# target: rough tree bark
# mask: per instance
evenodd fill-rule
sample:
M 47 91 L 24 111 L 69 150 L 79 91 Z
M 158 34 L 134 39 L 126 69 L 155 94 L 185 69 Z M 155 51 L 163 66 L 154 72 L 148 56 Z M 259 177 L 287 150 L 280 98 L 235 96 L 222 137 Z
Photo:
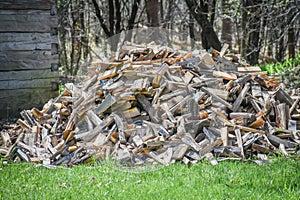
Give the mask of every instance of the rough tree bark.
M 132 33 L 131 29 L 135 28 L 134 27 L 136 17 L 138 9 L 139 3 L 140 5 L 140 0 L 134 0 L 134 1 L 131 11 L 130 17 L 128 21 L 128 30 L 129 30 L 126 36 L 126 39 L 124 40 L 130 41 L 132 37 Z
M 261 10 L 260 5 L 262 2 L 262 0 L 243 0 L 243 9 L 245 10 L 245 14 L 244 12 L 242 16 L 246 18 L 242 20 L 247 22 L 246 33 L 248 35 L 245 48 L 245 56 L 247 61 L 252 65 L 258 64 L 258 60 L 260 51 L 260 45 L 259 45 L 261 21 L 261 14 L 260 16 Z
M 103 30 L 107 37 L 111 37 L 113 35 L 107 27 L 105 23 L 104 24 L 104 19 L 100 11 L 100 9 L 98 4 L 96 0 L 92 0 L 93 5 L 94 5 L 96 17 L 97 17 Z
M 133 28 L 135 23 L 135 19 L 138 11 L 141 0 L 135 0 L 132 5 L 131 12 L 131 13 L 128 19 L 127 23 L 122 23 L 121 2 L 125 3 L 125 2 L 118 0 L 108 0 L 108 6 L 109 16 L 108 25 L 106 24 L 98 3 L 97 0 L 92 0 L 93 5 L 94 5 L 96 17 L 97 17 L 104 32 L 107 37 L 107 38 L 111 38 L 107 41 L 111 46 L 111 48 L 114 52 L 117 48 L 120 36 L 119 34 L 125 27 L 123 26 L 126 26 L 126 30 L 130 30 Z M 126 36 L 126 40 L 128 41 L 132 38 L 132 33 L 133 32 L 129 31 L 127 35 Z M 156 19 L 154 16 L 153 21 L 153 23 L 156 24 Z M 158 14 L 157 17 L 157 21 L 159 21 Z M 156 0 L 156 1 L 158 5 L 158 0 Z M 127 24 L 127 26 L 125 25 L 123 24 Z
M 223 18 L 222 19 L 222 32 L 221 39 L 223 42 L 228 44 L 230 49 L 232 48 L 232 24 L 231 20 L 229 16 L 230 16 L 228 12 L 229 12 L 231 6 L 230 2 L 226 0 L 222 0 L 222 8 L 221 6 Z
M 201 34 L 202 42 L 202 46 L 207 50 L 212 47 L 213 48 L 217 50 L 221 50 L 221 43 L 218 38 L 216 32 L 214 31 L 213 24 L 209 19 L 208 12 L 208 2 L 203 0 L 199 1 L 199 3 L 198 3 L 194 0 L 185 0 L 186 3 L 190 11 L 193 15 L 199 25 L 201 26 L 202 30 Z
M 194 19 L 192 14 L 191 13 L 190 11 L 189 13 L 189 33 L 191 41 L 191 48 L 194 48 L 195 44 L 195 40 L 194 25 Z
M 290 27 L 288 31 L 288 52 L 289 58 L 295 58 L 295 36 L 294 27 Z
M 115 0 L 115 6 L 116 10 L 115 8 L 116 12 L 115 10 L 116 14 L 116 23 L 115 28 L 116 32 L 115 33 L 117 34 L 121 32 L 121 9 L 120 2 L 119 0 Z
M 159 25 L 159 4 L 158 0 L 148 0 L 146 3 L 146 9 L 148 21 L 149 25 L 153 27 L 158 27 Z
M 148 21 L 150 27 L 159 27 L 159 1 L 157 0 L 148 0 L 146 3 L 146 10 Z M 150 37 L 152 41 L 156 41 L 160 38 L 159 35 L 159 31 L 156 29 L 154 29 L 154 32 L 148 37 Z

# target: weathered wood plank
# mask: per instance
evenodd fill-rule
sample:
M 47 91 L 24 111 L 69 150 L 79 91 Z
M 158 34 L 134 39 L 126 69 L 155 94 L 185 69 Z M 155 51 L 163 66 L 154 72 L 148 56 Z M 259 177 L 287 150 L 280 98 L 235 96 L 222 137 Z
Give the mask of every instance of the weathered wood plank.
M 49 33 L 11 33 L 7 33 L 3 32 L 5 33 L 0 33 L 0 44 L 4 42 L 26 42 L 30 41 L 38 43 L 58 43 L 58 39 L 57 36 L 54 36 Z
M 233 106 L 229 103 L 213 93 L 212 93 L 206 88 L 202 87 L 201 90 L 208 94 L 209 94 L 217 101 L 221 103 L 227 107 L 228 108 L 232 110 Z
M 157 123 L 161 121 L 161 119 L 158 115 L 156 110 L 153 108 L 151 104 L 144 95 L 137 95 L 137 100 L 141 105 L 141 106 L 149 115 L 149 116 L 154 123 Z
M 243 73 L 257 72 L 261 72 L 261 68 L 259 67 L 239 67 L 237 68 L 238 72 Z
M 51 78 L 58 78 L 59 75 L 58 72 L 53 72 L 49 69 L 46 69 L 42 70 L 30 70 L 14 71 L 10 71 L 6 72 L 0 71 L 0 79 L 1 81 L 8 80 L 27 80 Z
M 57 36 L 51 36 L 51 34 L 49 33 L 0 33 L 0 44 L 7 42 L 26 42 L 30 41 L 32 42 L 41 43 L 45 42 L 46 43 L 58 43 L 58 39 Z
M 226 80 L 236 80 L 237 78 L 237 76 L 235 74 L 231 73 L 224 72 L 220 71 L 213 71 L 213 76 L 218 77 L 220 77 Z
M 271 143 L 278 147 L 279 147 L 280 144 L 282 144 L 286 147 L 289 148 L 293 148 L 298 145 L 297 144 L 297 143 L 286 140 L 281 139 L 278 137 L 274 135 L 268 133 L 267 136 Z
M 20 89 L 33 88 L 37 89 L 38 88 L 51 88 L 56 89 L 58 81 L 58 79 L 54 78 L 44 78 L 46 79 L 41 79 L 23 80 L 10 80 L 0 81 L 0 90 L 7 90 Z
M 247 83 L 244 87 L 243 89 L 236 100 L 235 101 L 233 105 L 233 106 L 232 110 L 235 112 L 238 110 L 248 91 L 250 88 L 250 84 Z
M 213 88 L 207 88 L 207 89 L 210 93 L 214 94 L 219 97 L 225 100 L 228 100 L 229 98 L 230 93 L 227 91 L 222 90 Z
M 275 99 L 280 101 L 281 103 L 285 103 L 291 106 L 292 105 L 293 105 L 294 100 L 292 99 L 288 93 L 281 88 L 280 88 L 276 91 L 275 95 Z
M 177 145 L 175 149 L 174 147 L 174 151 L 173 156 L 172 158 L 176 160 L 181 160 L 185 154 L 186 154 L 189 149 L 189 146 L 186 144 L 179 144 L 178 147 Z
M 8 120 L 20 115 L 19 114 L 20 112 L 25 109 L 30 109 L 34 107 L 41 109 L 44 104 L 50 99 L 57 96 L 57 91 L 53 91 L 52 88 L 39 88 L 37 89 L 27 89 L 5 90 L 0 90 L 0 119 L 4 119 Z
M 240 129 L 235 129 L 235 132 L 237 140 L 238 147 L 241 149 L 241 154 L 244 159 L 243 143 L 242 140 L 241 133 Z
M 124 127 L 125 129 L 124 124 L 122 118 L 117 114 L 116 113 L 112 113 L 112 115 L 114 119 L 118 129 L 119 136 L 119 140 L 121 144 L 125 144 L 126 143 L 126 139 L 124 131 Z
M 228 128 L 227 127 L 223 127 L 219 130 L 221 130 L 221 137 L 223 144 L 223 146 L 228 146 Z
M 58 21 L 58 20 L 57 16 L 52 16 L 50 15 L 50 11 L 45 11 L 37 13 L 27 12 L 28 13 L 13 14 L 13 12 L 3 11 L 5 10 L 0 10 L 0 32 L 35 32 L 44 33 L 46 32 L 50 33 L 52 27 L 57 27 Z
M 52 63 L 57 63 L 58 61 L 58 55 L 51 55 L 51 51 L 43 51 L 39 50 L 29 51 L 1 51 L 0 49 L 0 62 L 1 64 L 0 71 L 23 70 L 21 69 L 50 69 Z
M 109 95 L 107 95 L 105 99 L 103 101 L 98 107 L 95 111 L 97 113 L 95 114 L 101 115 L 108 109 L 116 102 L 116 100 L 113 96 Z
M 4 0 L 0 0 L 0 9 L 32 9 L 49 10 L 53 4 L 54 6 L 55 4 L 55 0 L 46 0 L 48 1 L 42 0 L 8 0 L 10 1 Z
M 1 42 L 0 45 L 0 49 L 3 50 L 9 51 L 16 50 L 14 51 L 27 50 L 50 50 L 51 52 L 51 40 L 50 42 L 44 41 L 46 42 L 38 42 L 31 40 L 29 40 L 25 42 Z
M 27 105 L 28 109 L 30 109 L 34 107 L 40 108 L 40 106 L 34 106 L 34 105 L 43 103 L 43 104 L 47 102 L 48 100 L 57 96 L 57 91 L 54 91 L 50 88 L 40 88 L 36 89 L 26 89 L 6 90 L 0 90 L 0 103 L 1 105 L 5 104 L 12 109 L 12 107 L 16 102 L 17 101 L 12 101 L 12 99 L 19 99 L 18 104 L 21 105 Z M 31 103 L 33 105 L 29 107 L 28 107 Z

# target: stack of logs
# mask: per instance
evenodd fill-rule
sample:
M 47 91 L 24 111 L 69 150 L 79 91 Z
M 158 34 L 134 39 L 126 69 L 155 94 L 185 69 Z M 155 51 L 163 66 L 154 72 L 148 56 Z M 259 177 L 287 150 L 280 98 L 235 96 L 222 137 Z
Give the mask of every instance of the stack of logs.
M 178 161 L 185 163 L 196 163 L 204 158 L 215 164 L 220 161 L 229 159 L 240 160 L 251 159 L 257 161 L 266 160 L 269 153 L 286 155 L 291 154 L 299 154 L 300 136 L 300 111 L 299 96 L 289 95 L 283 87 L 273 78 L 269 77 L 257 67 L 250 66 L 243 62 L 233 55 L 225 55 L 226 45 L 220 52 L 213 50 L 206 52 L 183 52 L 164 47 L 152 45 L 137 45 L 126 42 L 116 54 L 114 59 L 101 64 L 94 73 L 85 80 L 78 84 L 66 83 L 66 88 L 59 96 L 45 104 L 42 110 L 35 109 L 21 111 L 21 118 L 14 125 L 5 125 L 1 132 L 0 153 L 7 159 L 57 165 L 72 165 L 89 162 L 93 160 L 114 159 L 124 164 L 133 165 L 139 165 L 150 162 L 159 163 L 166 165 Z

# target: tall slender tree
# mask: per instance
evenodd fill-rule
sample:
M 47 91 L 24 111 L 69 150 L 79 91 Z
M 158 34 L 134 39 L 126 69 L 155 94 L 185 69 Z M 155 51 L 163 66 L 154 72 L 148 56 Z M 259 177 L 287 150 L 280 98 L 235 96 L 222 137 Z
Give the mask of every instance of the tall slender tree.
M 227 0 L 223 0 L 221 1 L 222 17 L 222 33 L 221 38 L 222 42 L 226 43 L 228 44 L 230 49 L 232 48 L 232 39 L 233 35 L 232 30 L 232 21 L 230 16 L 231 2 Z
M 213 48 L 217 50 L 221 50 L 221 43 L 217 36 L 217 35 L 214 29 L 213 24 L 214 17 L 210 18 L 209 16 L 214 16 L 214 14 L 209 12 L 209 6 L 212 7 L 215 5 L 215 1 L 212 1 L 212 3 L 210 6 L 208 1 L 202 0 L 198 1 L 194 0 L 185 0 L 186 3 L 190 11 L 195 19 L 201 27 L 202 28 L 201 35 L 202 44 L 203 48 L 208 49 L 212 47 Z

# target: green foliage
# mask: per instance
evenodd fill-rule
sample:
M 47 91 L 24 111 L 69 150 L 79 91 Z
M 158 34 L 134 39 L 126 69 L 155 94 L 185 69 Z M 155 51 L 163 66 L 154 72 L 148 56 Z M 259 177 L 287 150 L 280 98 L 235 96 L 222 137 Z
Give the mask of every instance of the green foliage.
M 237 162 L 221 162 L 217 166 L 213 166 L 205 162 L 189 166 L 179 163 L 173 164 L 167 167 L 160 166 L 153 168 L 148 167 L 144 168 L 124 168 L 112 163 L 96 164 L 91 166 L 81 165 L 70 168 L 66 168 L 48 169 L 44 167 L 36 167 L 31 164 L 15 164 L 4 166 L 0 173 L 1 178 L 0 181 L 1 188 L 0 193 L 0 199 L 288 199 L 292 200 L 298 198 L 300 194 L 300 164 L 299 160 L 293 160 L 289 158 L 281 157 L 270 163 L 266 163 L 261 166 L 248 162 L 243 163 Z
M 58 89 L 58 93 L 60 94 L 66 89 L 65 85 L 60 83 Z
M 296 88 L 294 89 L 300 88 L 300 54 L 299 54 L 293 59 L 288 59 L 283 62 L 271 63 L 261 67 L 261 68 L 263 71 L 267 71 L 268 75 L 275 75 L 280 77 L 282 82 L 289 88 Z
M 261 67 L 262 71 L 267 71 L 268 75 L 284 75 L 286 71 L 288 71 L 295 67 L 299 66 L 300 64 L 300 54 L 299 54 L 295 57 L 297 58 L 291 59 L 293 58 L 288 59 L 283 62 L 270 63 L 266 65 L 262 66 Z

